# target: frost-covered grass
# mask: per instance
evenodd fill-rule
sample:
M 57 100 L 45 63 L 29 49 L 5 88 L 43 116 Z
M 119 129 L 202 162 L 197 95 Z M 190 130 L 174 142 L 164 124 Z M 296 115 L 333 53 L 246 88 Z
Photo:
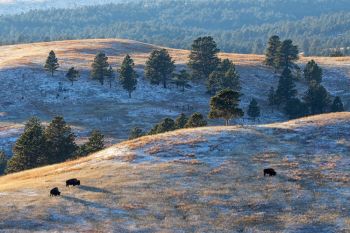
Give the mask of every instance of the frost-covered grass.
M 348 203 L 350 195 L 349 181 L 350 125 L 350 113 L 338 113 L 306 118 L 290 122 L 252 126 L 212 127 L 182 130 L 159 135 L 145 137 L 121 143 L 83 159 L 15 174 L 0 178 L 0 228 L 4 231 L 54 231 L 153 232 L 329 232 L 348 232 L 350 228 L 350 207 Z M 66 188 L 64 184 L 65 179 L 77 177 L 82 181 L 82 187 Z M 263 177 L 262 169 L 272 166 L 277 172 L 277 177 Z M 57 186 L 62 192 L 62 196 L 57 198 L 49 197 L 49 189 Z
M 91 129 L 98 128 L 106 135 L 109 143 L 118 142 L 127 138 L 131 128 L 138 126 L 147 130 L 163 118 L 168 117 L 174 118 L 182 112 L 189 114 L 196 112 L 207 114 L 209 110 L 208 104 L 210 96 L 205 93 L 206 88 L 204 83 L 192 84 L 193 88 L 182 93 L 173 86 L 167 89 L 150 85 L 143 77 L 143 66 L 150 52 L 158 46 L 133 41 L 116 39 L 98 39 L 96 40 L 64 41 L 5 46 L 1 46 L 0 61 L 0 122 L 5 127 L 0 128 L 0 147 L 9 152 L 14 141 L 22 131 L 24 122 L 31 116 L 37 116 L 46 122 L 56 115 L 63 115 L 68 123 L 72 125 L 79 136 L 86 137 Z M 267 106 L 266 96 L 271 85 L 277 85 L 278 79 L 273 72 L 262 65 L 263 56 L 257 55 L 235 54 L 219 54 L 223 58 L 232 59 L 237 66 L 242 82 L 242 107 L 246 111 L 251 98 L 256 98 L 262 109 L 262 115 L 257 122 L 253 122 L 246 117 L 233 123 L 246 124 L 259 124 L 286 121 L 286 117 L 278 110 L 273 110 Z M 94 56 L 99 51 L 104 51 L 110 58 L 110 62 L 115 70 L 120 65 L 125 54 L 129 53 L 135 61 L 140 76 L 138 87 L 130 100 L 126 92 L 115 82 L 110 90 L 108 84 L 102 86 L 98 83 L 89 79 L 89 69 Z M 346 58 L 316 58 L 315 59 L 325 65 L 326 70 L 324 84 L 331 93 L 342 97 L 347 109 L 350 109 L 350 91 L 349 68 L 350 64 Z M 55 50 L 62 68 L 52 77 L 44 72 L 42 67 L 50 50 Z M 189 52 L 185 50 L 169 49 L 170 53 L 175 60 L 179 70 L 186 63 Z M 73 65 L 82 72 L 81 79 L 72 86 L 64 76 L 67 69 Z M 306 83 L 300 82 L 297 87 L 302 91 L 306 89 Z M 210 121 L 210 125 L 220 125 L 223 121 Z M 9 130 L 14 125 L 19 126 L 16 130 Z M 308 58 L 302 58 L 301 62 L 305 63 Z M 61 82 L 63 91 L 58 90 Z

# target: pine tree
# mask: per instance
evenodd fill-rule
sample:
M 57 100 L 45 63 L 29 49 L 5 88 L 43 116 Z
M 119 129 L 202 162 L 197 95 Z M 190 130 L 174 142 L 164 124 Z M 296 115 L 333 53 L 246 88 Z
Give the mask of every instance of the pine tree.
M 185 90 L 185 88 L 191 88 L 191 85 L 188 84 L 190 79 L 190 75 L 188 74 L 186 70 L 181 70 L 180 73 L 176 74 L 174 74 L 174 76 L 172 80 L 172 83 L 176 85 L 177 87 L 181 87 L 182 92 L 186 91 Z
M 294 61 L 298 60 L 299 56 L 298 55 L 298 47 L 294 45 L 293 44 L 292 40 L 288 39 L 286 40 L 284 40 L 279 48 L 278 48 L 276 57 L 274 61 L 275 65 L 276 68 L 279 69 L 288 68 L 292 68 L 294 65 Z
M 291 72 L 289 68 L 285 68 L 282 73 L 279 79 L 278 87 L 276 91 L 276 101 L 277 105 L 279 105 L 285 103 L 289 100 L 295 97 L 297 93 L 293 79 L 292 73 Z
M 98 130 L 93 130 L 91 133 L 91 134 L 87 143 L 86 144 L 86 149 L 89 155 L 90 154 L 99 151 L 103 149 L 104 149 L 105 145 L 104 144 L 104 135 Z
M 301 101 L 297 98 L 293 98 L 289 100 L 288 100 L 284 108 L 284 110 L 291 120 L 292 119 L 303 117 L 307 115 L 308 113 L 308 108 L 306 104 Z
M 342 112 L 344 111 L 344 107 L 340 97 L 338 95 L 334 100 L 331 107 L 331 112 Z
M 310 85 L 303 98 L 307 106 L 309 107 L 311 114 L 315 115 L 316 114 L 320 114 L 325 113 L 328 107 L 330 106 L 331 102 L 330 95 L 327 91 L 321 84 L 317 84 L 316 82 L 312 82 Z
M 2 175 L 6 172 L 5 171 L 7 164 L 7 158 L 4 151 L 0 151 L 0 175 Z
M 112 88 L 112 84 L 115 78 L 115 76 L 112 66 L 110 65 L 107 71 L 106 76 L 107 80 L 109 84 L 110 88 Z
M 218 69 L 211 73 L 208 80 L 207 87 L 208 93 L 212 94 L 216 94 L 217 92 L 227 88 L 231 89 L 235 91 L 240 92 L 241 88 L 240 83 L 240 78 L 236 70 L 235 66 L 230 60 L 226 59 L 222 61 L 218 67 Z
M 92 68 L 91 75 L 92 79 L 97 80 L 103 85 L 104 84 L 104 80 L 108 73 L 108 70 L 110 66 L 108 62 L 108 58 L 104 53 L 100 52 L 95 56 L 94 61 L 92 64 Z
M 138 127 L 136 127 L 132 129 L 130 133 L 129 140 L 135 139 L 141 137 L 145 135 L 142 129 Z
M 173 119 L 169 118 L 166 118 L 159 123 L 155 125 L 153 129 L 151 129 L 150 133 L 149 131 L 149 135 L 158 134 L 166 132 L 175 130 L 175 123 Z
M 188 120 L 188 119 L 184 113 L 181 113 L 175 120 L 175 127 L 176 129 L 180 129 L 184 128 Z
M 248 116 L 254 119 L 254 122 L 257 117 L 260 117 L 260 108 L 256 100 L 253 98 L 250 103 L 248 107 L 248 111 L 247 112 Z
M 305 67 L 304 71 L 304 75 L 306 82 L 307 80 L 310 84 L 313 80 L 314 81 L 318 84 L 320 84 L 322 81 L 322 70 L 317 64 L 314 60 L 310 60 Z
M 52 77 L 54 74 L 54 73 L 59 67 L 58 59 L 57 59 L 55 54 L 54 51 L 50 51 L 49 56 L 48 56 L 44 67 L 45 69 L 46 70 L 51 73 Z
M 119 73 L 119 79 L 122 86 L 129 94 L 129 98 L 131 98 L 131 94 L 135 89 L 136 91 L 137 79 L 137 74 L 135 70 L 134 69 L 134 63 L 130 56 L 128 55 L 126 55 L 120 68 L 118 71 Z
M 158 84 L 162 83 L 164 88 L 167 88 L 167 83 L 170 78 L 171 78 L 175 68 L 174 62 L 166 49 L 162 49 L 158 50 L 153 50 L 149 58 L 146 63 L 145 72 L 145 77 L 150 80 L 151 84 L 160 85 Z
M 281 43 L 280 39 L 277 35 L 273 35 L 275 36 L 270 37 L 268 42 L 268 46 L 266 50 L 265 56 L 266 56 L 264 63 L 268 66 L 275 67 L 275 61 L 277 56 L 277 52 L 281 45 Z
M 187 128 L 191 128 L 202 127 L 207 126 L 207 121 L 205 120 L 203 115 L 199 113 L 195 113 L 191 115 L 188 120 L 184 127 Z
M 71 67 L 68 71 L 66 75 L 67 79 L 72 82 L 71 83 L 72 87 L 73 86 L 73 82 L 78 80 L 78 79 L 80 76 L 80 74 L 78 70 L 74 70 L 76 69 L 73 67 Z
M 24 132 L 17 140 L 13 148 L 13 155 L 7 164 L 6 173 L 11 173 L 25 170 L 34 168 L 43 165 L 47 164 L 47 153 L 46 140 L 44 134 L 44 129 L 39 119 L 34 117 L 26 123 L 25 127 Z
M 191 52 L 189 56 L 189 61 L 188 65 L 192 72 L 192 78 L 199 80 L 208 80 L 209 76 L 217 67 L 220 61 L 217 55 L 220 51 L 217 47 L 217 45 L 213 38 L 209 36 L 210 37 L 200 37 L 196 39 L 193 43 L 191 47 Z
M 210 107 L 209 118 L 212 119 L 221 118 L 225 119 L 225 124 L 228 125 L 230 120 L 234 118 L 238 118 L 243 116 L 244 112 L 239 107 L 240 98 L 240 94 L 230 89 L 226 89 L 221 91 L 217 94 L 218 95 L 213 96 L 210 101 Z
M 52 121 L 45 130 L 45 137 L 47 141 L 49 160 L 50 163 L 57 163 L 62 162 L 72 157 L 75 152 L 77 148 L 75 142 L 75 136 L 72 132 L 70 126 L 67 125 L 63 118 L 64 117 L 56 116 Z

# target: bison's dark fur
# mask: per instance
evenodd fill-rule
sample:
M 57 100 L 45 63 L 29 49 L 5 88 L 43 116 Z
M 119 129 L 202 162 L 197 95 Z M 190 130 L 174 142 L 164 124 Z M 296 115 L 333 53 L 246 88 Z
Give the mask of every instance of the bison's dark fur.
M 51 189 L 50 194 L 50 196 L 60 196 L 61 193 L 57 187 L 54 187 L 56 188 Z
M 70 185 L 75 186 L 79 186 L 80 184 L 80 180 L 79 180 L 75 178 L 74 179 L 70 179 L 66 181 L 66 186 L 69 187 Z
M 275 170 L 271 168 L 266 168 L 268 169 L 264 169 L 264 176 L 267 175 L 272 176 L 276 176 L 276 174 L 277 174 Z

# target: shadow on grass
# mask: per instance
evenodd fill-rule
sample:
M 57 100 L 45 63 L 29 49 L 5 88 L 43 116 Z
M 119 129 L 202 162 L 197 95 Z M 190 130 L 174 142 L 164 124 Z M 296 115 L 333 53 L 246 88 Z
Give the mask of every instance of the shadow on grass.
M 91 186 L 81 185 L 80 186 L 76 186 L 81 190 L 91 192 L 100 193 L 114 194 L 113 195 L 115 194 L 105 189 L 95 187 Z
M 85 200 L 70 196 L 62 195 L 61 194 L 61 198 L 65 199 L 65 200 L 80 204 L 84 205 L 85 206 L 101 209 L 111 209 L 107 206 L 103 205 L 99 203 L 94 202 Z

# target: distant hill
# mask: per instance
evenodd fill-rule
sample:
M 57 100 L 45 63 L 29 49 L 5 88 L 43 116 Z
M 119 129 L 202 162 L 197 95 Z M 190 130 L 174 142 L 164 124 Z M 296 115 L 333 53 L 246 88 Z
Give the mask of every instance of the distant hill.
M 301 51 L 306 54 L 317 55 L 328 55 L 338 48 L 350 48 L 350 5 L 348 0 L 316 0 L 312 1 L 302 0 L 275 0 L 267 1 L 245 0 L 183 0 L 169 1 L 161 0 L 134 2 L 124 2 L 112 1 L 116 4 L 99 5 L 108 1 L 75 1 L 71 3 L 67 1 L 48 1 L 37 3 L 30 3 L 37 9 L 56 7 L 68 7 L 74 9 L 59 9 L 37 10 L 18 15 L 0 17 L 0 43 L 5 44 L 72 39 L 105 38 L 122 38 L 129 39 L 176 48 L 188 49 L 195 38 L 202 35 L 212 35 L 218 43 L 220 48 L 225 52 L 248 53 L 263 53 L 265 48 L 267 39 L 274 34 L 280 35 L 282 39 L 290 38 L 298 44 Z M 99 6 L 73 7 L 94 4 L 96 4 Z M 23 3 L 19 9 L 28 3 Z M 347 49 L 344 53 L 349 54 Z M 2 6 L 0 9 L 7 9 Z
M 34 231 L 47 232 L 221 232 L 346 232 L 350 229 L 349 212 L 349 163 L 350 113 L 339 113 L 322 115 L 269 125 L 222 127 L 212 127 L 182 130 L 159 135 L 145 137 L 115 145 L 86 158 L 0 177 L 0 228 L 2 232 L 23 232 Z M 70 178 L 79 178 L 82 186 L 66 188 L 65 181 Z M 276 177 L 263 177 L 263 168 L 273 167 L 278 172 Z M 49 197 L 49 190 L 54 187 L 58 187 L 61 192 L 61 197 Z

